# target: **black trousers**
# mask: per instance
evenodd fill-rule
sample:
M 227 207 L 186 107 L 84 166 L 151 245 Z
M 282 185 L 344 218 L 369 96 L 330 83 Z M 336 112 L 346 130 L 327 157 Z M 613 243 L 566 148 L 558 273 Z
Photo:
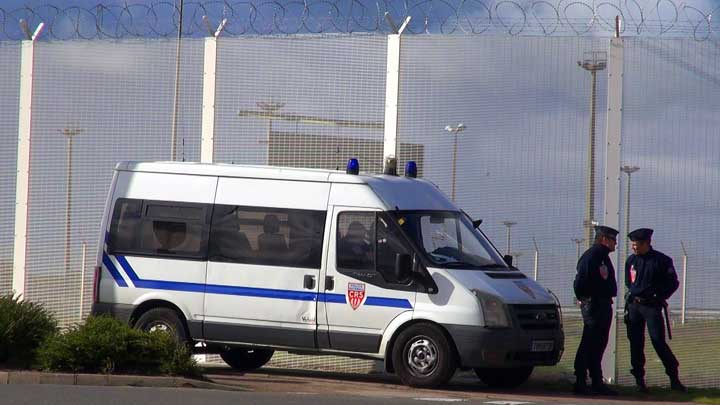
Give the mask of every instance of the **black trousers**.
M 612 302 L 591 302 L 581 304 L 581 311 L 584 325 L 582 337 L 576 354 L 574 367 L 576 376 L 581 379 L 585 379 L 589 371 L 594 384 L 601 384 L 603 381 L 602 369 L 601 364 L 603 355 L 608 342 L 608 338 L 613 316 Z
M 650 337 L 652 345 L 663 364 L 667 375 L 672 378 L 678 377 L 678 369 L 679 363 L 665 339 L 665 325 L 661 307 L 631 303 L 628 307 L 628 315 L 627 334 L 630 341 L 632 373 L 638 379 L 644 378 L 645 374 L 644 368 L 646 361 L 644 352 L 645 336 L 645 327 L 647 326 L 648 333 Z

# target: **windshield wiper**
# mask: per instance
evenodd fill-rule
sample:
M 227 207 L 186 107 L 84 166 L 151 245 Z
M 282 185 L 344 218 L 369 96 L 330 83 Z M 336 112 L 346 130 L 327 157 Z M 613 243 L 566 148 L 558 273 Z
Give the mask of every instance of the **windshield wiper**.
M 474 267 L 479 267 L 478 265 L 466 262 L 460 261 L 455 261 L 451 262 L 448 262 L 443 264 L 443 266 L 450 267 L 471 267 L 476 268 Z

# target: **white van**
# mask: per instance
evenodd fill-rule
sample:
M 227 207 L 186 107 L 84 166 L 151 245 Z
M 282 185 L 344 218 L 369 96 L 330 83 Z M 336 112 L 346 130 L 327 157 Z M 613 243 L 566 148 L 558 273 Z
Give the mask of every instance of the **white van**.
M 352 160 L 347 172 L 291 168 L 167 162 L 150 163 L 122 162 L 116 166 L 102 224 L 103 238 L 97 257 L 93 313 L 112 315 L 142 330 L 165 329 L 194 347 L 202 341 L 207 352 L 218 353 L 233 368 L 245 371 L 263 366 L 277 349 L 295 353 L 339 355 L 384 360 L 387 371 L 395 372 L 406 385 L 432 387 L 446 383 L 458 369 L 474 369 L 483 382 L 494 387 L 515 387 L 528 379 L 534 366 L 557 364 L 564 349 L 564 337 L 559 303 L 550 292 L 508 264 L 470 218 L 432 183 L 409 176 L 357 175 L 357 161 Z

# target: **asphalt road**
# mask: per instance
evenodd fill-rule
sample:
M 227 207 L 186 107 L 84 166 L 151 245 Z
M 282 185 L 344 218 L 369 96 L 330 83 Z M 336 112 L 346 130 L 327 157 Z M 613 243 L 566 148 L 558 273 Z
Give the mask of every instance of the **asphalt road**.
M 246 391 L 232 391 L 185 388 L 107 387 L 85 386 L 31 385 L 0 385 L 0 404 L 5 405 L 121 405 L 129 404 L 174 405 L 197 404 L 205 405 L 226 404 L 259 404 L 276 405 L 373 404 L 414 405 L 452 403 L 500 405 L 525 405 L 544 404 L 567 405 L 635 404 L 643 403 L 631 398 L 583 398 L 561 393 L 551 393 L 532 387 L 514 391 L 499 392 L 489 390 L 469 379 L 456 378 L 451 385 L 439 390 L 425 390 L 406 387 L 398 383 L 395 379 L 382 376 L 346 376 L 327 373 L 300 373 L 276 370 L 244 374 L 237 373 L 227 368 L 217 368 L 210 371 L 207 376 L 216 382 Z
M 104 387 L 39 385 L 1 385 L 0 390 L 0 402 L 4 405 L 122 405 L 130 404 L 137 405 L 182 405 L 199 404 L 204 405 L 237 404 L 285 405 L 290 404 L 306 405 L 355 404 L 374 404 L 413 405 L 454 403 L 473 404 L 518 405 L 547 404 L 625 404 L 629 402 L 577 400 L 559 401 L 555 398 L 536 399 L 464 398 L 420 392 L 416 395 L 404 396 L 384 396 L 338 395 L 331 393 L 322 394 L 303 392 L 290 393 L 276 392 L 240 392 L 176 388 Z

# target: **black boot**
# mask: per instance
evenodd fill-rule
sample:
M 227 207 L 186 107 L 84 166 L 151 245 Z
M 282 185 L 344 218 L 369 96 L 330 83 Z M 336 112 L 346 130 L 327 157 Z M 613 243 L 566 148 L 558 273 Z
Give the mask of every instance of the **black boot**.
M 592 388 L 592 392 L 597 395 L 608 396 L 618 396 L 619 394 L 618 392 L 612 389 L 602 382 L 598 383 L 593 383 Z
M 636 391 L 637 391 L 644 394 L 649 394 L 649 389 L 646 384 L 644 378 L 636 378 Z
M 573 387 L 573 393 L 576 395 L 581 395 L 585 396 L 588 395 L 592 395 L 592 391 L 590 389 L 587 385 L 585 378 L 576 377 L 576 381 Z
M 687 387 L 682 384 L 678 377 L 671 377 L 671 390 L 672 390 L 680 392 L 687 393 L 688 391 Z

